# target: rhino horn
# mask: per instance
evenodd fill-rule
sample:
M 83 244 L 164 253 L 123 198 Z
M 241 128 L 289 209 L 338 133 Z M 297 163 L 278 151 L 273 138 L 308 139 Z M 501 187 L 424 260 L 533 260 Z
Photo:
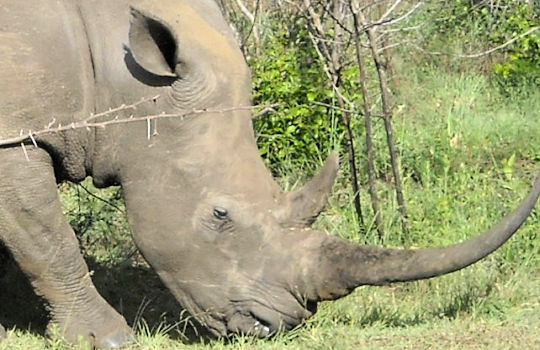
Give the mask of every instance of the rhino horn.
M 312 248 L 310 256 L 312 269 L 303 273 L 307 274 L 301 279 L 305 281 L 305 295 L 308 300 L 317 301 L 337 299 L 350 293 L 357 287 L 363 285 L 383 285 L 395 282 L 404 282 L 425 279 L 450 273 L 466 267 L 478 261 L 493 252 L 506 242 L 519 228 L 526 219 L 534 207 L 540 194 L 540 177 L 539 175 L 530 193 L 513 212 L 507 215 L 501 222 L 482 234 L 464 242 L 446 247 L 413 250 L 403 249 L 392 249 L 361 245 L 357 245 L 334 236 L 326 236 L 322 234 L 312 234 L 306 235 L 306 240 L 311 240 L 307 245 Z
M 283 227 L 308 227 L 313 223 L 324 208 L 333 186 L 339 166 L 339 156 L 337 152 L 332 152 L 328 157 L 319 173 L 301 188 L 295 191 L 285 194 L 280 205 L 280 211 L 276 213 L 278 220 Z

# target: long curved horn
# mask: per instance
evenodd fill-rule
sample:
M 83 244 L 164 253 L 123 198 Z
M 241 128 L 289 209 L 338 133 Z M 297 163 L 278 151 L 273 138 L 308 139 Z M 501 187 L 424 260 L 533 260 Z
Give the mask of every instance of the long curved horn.
M 310 300 L 332 300 L 348 294 L 357 287 L 363 285 L 382 285 L 394 282 L 401 282 L 425 279 L 453 272 L 468 266 L 485 257 L 500 247 L 516 232 L 526 219 L 534 207 L 540 195 L 540 176 L 539 174 L 530 193 L 513 212 L 508 215 L 498 224 L 481 235 L 461 243 L 445 247 L 415 250 L 397 249 L 389 249 L 370 246 L 356 245 L 334 236 L 315 235 L 319 238 L 305 238 L 310 241 L 309 246 L 318 252 L 311 250 L 315 265 L 308 275 L 304 275 L 306 297 Z
M 278 222 L 284 227 L 308 227 L 313 223 L 324 208 L 326 204 L 336 177 L 339 166 L 339 156 L 337 152 L 332 152 L 328 157 L 323 167 L 320 172 L 301 188 L 293 192 L 285 194 L 281 201 L 279 211 L 275 212 Z

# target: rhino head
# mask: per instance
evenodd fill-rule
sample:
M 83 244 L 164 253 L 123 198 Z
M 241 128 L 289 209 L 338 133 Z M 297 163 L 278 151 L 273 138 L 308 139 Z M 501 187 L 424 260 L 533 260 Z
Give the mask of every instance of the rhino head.
M 216 335 L 223 336 L 233 333 L 267 336 L 281 330 L 291 329 L 313 314 L 319 301 L 341 298 L 362 285 L 376 285 L 427 278 L 451 272 L 470 265 L 498 248 L 518 229 L 532 209 L 540 193 L 540 180 L 518 209 L 491 230 L 475 239 L 451 247 L 419 250 L 397 250 L 358 245 L 309 228 L 325 205 L 337 173 L 338 156 L 331 153 L 320 174 L 296 192 L 283 193 L 266 168 L 257 150 L 252 124 L 249 70 L 229 28 L 214 1 L 169 1 L 148 1 L 132 8 L 127 51 L 125 59 L 131 75 L 144 85 L 151 81 L 158 87 L 161 97 L 155 105 L 139 111 L 142 115 L 160 112 L 185 114 L 197 108 L 197 113 L 182 119 L 160 119 L 155 126 L 155 135 L 146 138 L 147 126 L 134 123 L 111 136 L 113 127 L 102 131 L 103 144 L 114 139 L 114 146 L 105 147 L 115 166 L 95 166 L 93 172 L 97 182 L 106 167 L 123 188 L 134 239 L 141 252 L 182 305 L 186 308 Z
M 166 14 L 159 15 L 141 8 L 132 9 L 129 49 L 139 68 L 159 77 L 171 77 L 171 83 L 162 108 L 170 112 L 183 113 L 193 108 L 229 111 L 197 114 L 182 120 L 158 121 L 158 134 L 136 153 L 141 162 L 134 162 L 128 154 L 120 176 L 135 240 L 142 253 L 180 302 L 207 327 L 217 335 L 236 333 L 267 335 L 279 329 L 291 329 L 313 313 L 315 304 L 304 295 L 305 273 L 308 244 L 315 237 L 300 230 L 310 225 L 323 208 L 337 172 L 338 154 L 331 155 L 322 174 L 304 188 L 289 194 L 283 194 L 264 164 L 258 152 L 253 131 L 251 111 L 242 107 L 250 107 L 250 73 L 228 27 L 212 5 L 211 10 L 199 8 L 193 15 L 191 6 L 178 13 L 178 21 Z M 201 34 L 184 38 L 181 33 L 192 33 L 195 26 Z

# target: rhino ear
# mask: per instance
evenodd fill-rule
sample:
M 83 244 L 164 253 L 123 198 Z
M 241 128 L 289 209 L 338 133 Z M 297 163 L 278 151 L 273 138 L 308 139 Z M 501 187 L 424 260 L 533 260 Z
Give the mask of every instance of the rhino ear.
M 131 52 L 137 64 L 149 72 L 159 76 L 176 77 L 175 69 L 177 62 L 177 53 L 178 45 L 175 37 L 167 24 L 160 20 L 149 15 L 144 11 L 131 7 L 131 20 L 129 34 L 129 44 Z
M 280 210 L 277 213 L 278 220 L 283 227 L 308 227 L 313 223 L 324 208 L 333 186 L 339 166 L 339 156 L 337 152 L 332 152 L 325 162 L 321 171 L 312 179 L 297 191 L 287 193 L 283 199 Z

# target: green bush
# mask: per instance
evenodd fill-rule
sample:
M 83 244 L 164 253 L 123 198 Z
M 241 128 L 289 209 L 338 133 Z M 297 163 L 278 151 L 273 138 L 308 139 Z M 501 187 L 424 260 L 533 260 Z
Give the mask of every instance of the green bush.
M 518 87 L 527 84 L 534 84 L 540 86 L 540 31 L 536 31 L 520 39 L 514 44 L 505 49 L 506 59 L 502 62 L 494 65 L 495 73 L 503 87 Z M 536 11 L 526 4 L 517 4 L 506 20 L 505 26 L 498 27 L 501 32 L 494 36 L 494 43 L 504 43 L 508 38 L 509 32 L 513 37 L 524 33 L 535 27 L 540 25 L 540 11 Z
M 117 187 L 108 188 L 100 191 L 94 188 L 89 178 L 80 185 L 69 183 L 65 183 L 61 185 L 60 191 L 65 213 L 80 242 L 84 255 L 102 263 L 110 263 L 117 262 L 127 259 L 135 250 L 127 222 L 121 189 Z
M 509 45 L 503 46 L 507 42 L 524 34 L 533 28 L 540 25 L 540 8 L 534 6 L 523 0 L 510 0 L 496 3 L 484 1 L 461 0 L 441 3 L 431 3 L 424 19 L 430 34 L 426 40 L 440 49 L 449 43 L 460 46 L 460 51 L 467 53 L 476 53 L 502 46 L 490 55 L 487 64 L 503 91 L 510 92 L 530 84 L 540 85 L 540 31 L 533 32 L 518 39 Z
M 302 167 L 324 157 L 343 131 L 337 122 L 339 117 L 326 105 L 332 105 L 333 93 L 327 78 L 319 64 L 316 53 L 313 48 L 302 20 L 298 19 L 293 24 L 294 28 L 288 28 L 279 20 L 271 20 L 272 27 L 263 42 L 262 55 L 252 55 L 249 61 L 253 74 L 254 102 L 261 105 L 276 103 L 281 103 L 276 112 L 256 120 L 255 125 L 260 152 L 269 167 L 274 171 L 283 163 L 298 167 Z

